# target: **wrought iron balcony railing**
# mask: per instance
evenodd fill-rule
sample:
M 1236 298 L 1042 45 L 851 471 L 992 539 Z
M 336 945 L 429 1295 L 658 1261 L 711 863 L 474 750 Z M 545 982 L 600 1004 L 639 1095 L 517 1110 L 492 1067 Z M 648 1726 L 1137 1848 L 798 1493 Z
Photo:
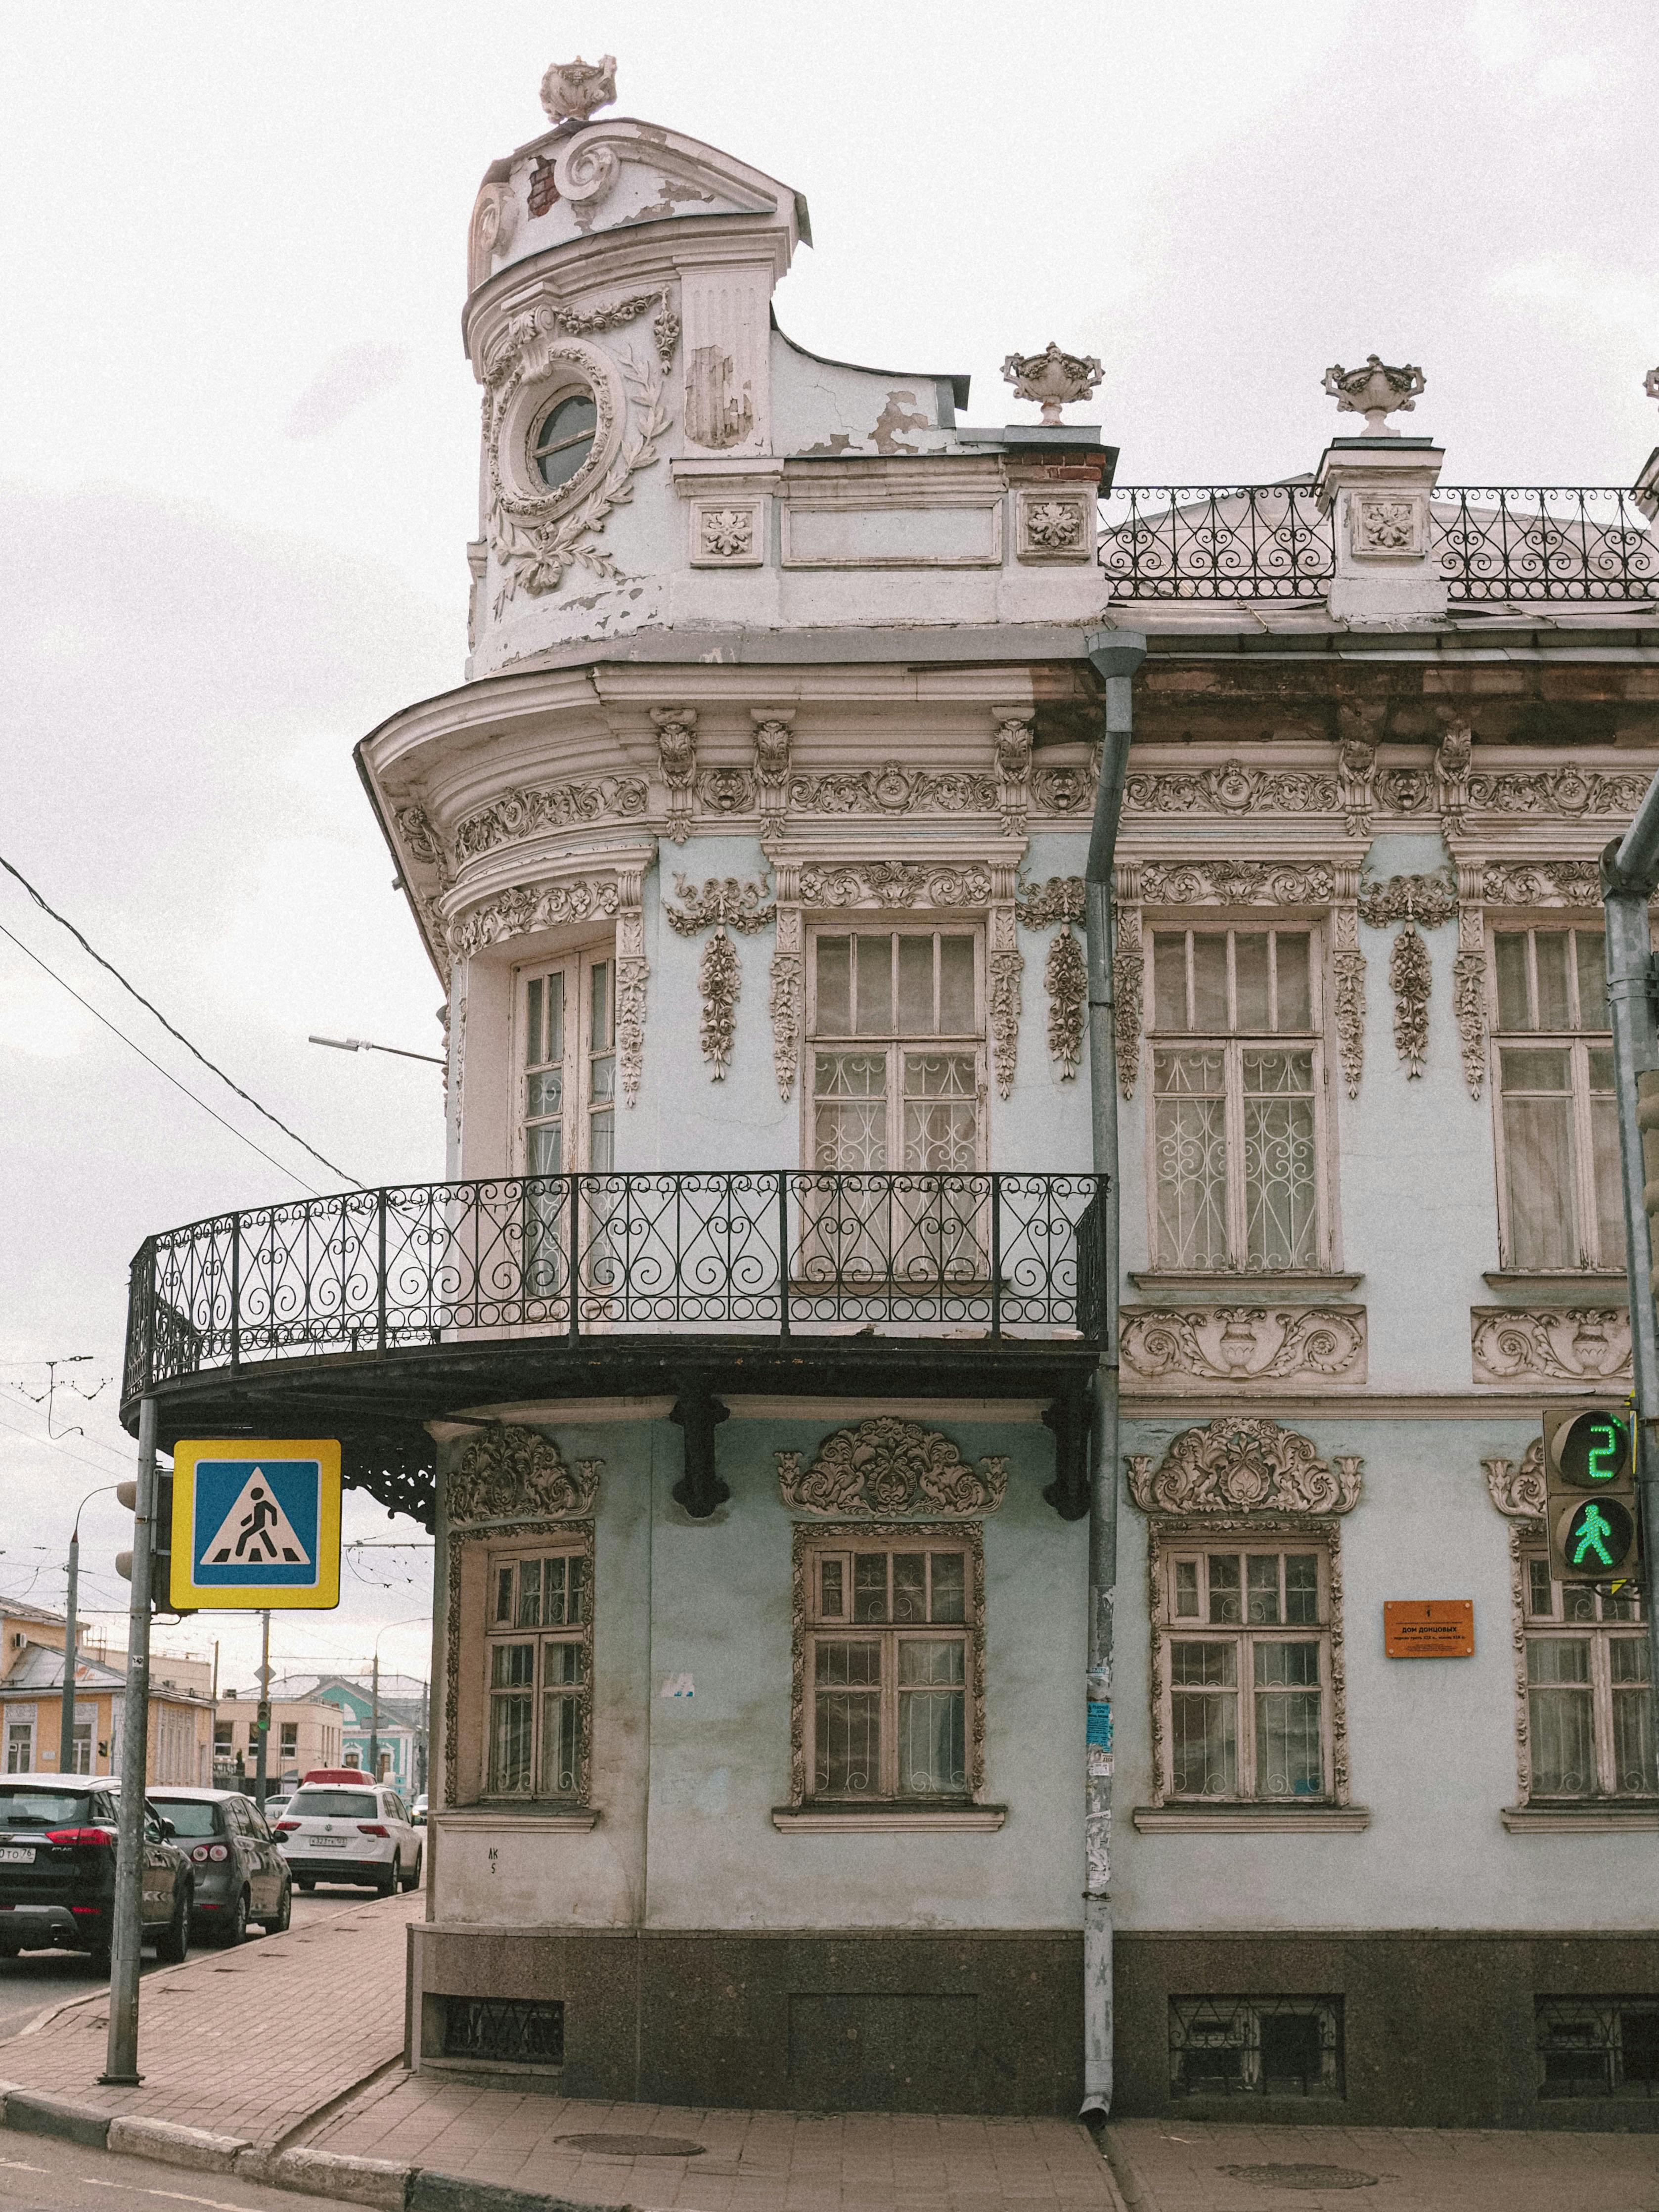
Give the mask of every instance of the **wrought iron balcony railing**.
M 133 1260 L 124 1394 L 128 1402 L 169 1381 L 271 1358 L 360 1354 L 530 1333 L 580 1339 L 622 1332 L 722 1331 L 781 1335 L 879 1322 L 909 1333 L 981 1327 L 994 1339 L 1013 1334 L 1097 1335 L 1103 1322 L 1096 1176 L 804 1171 L 614 1172 L 404 1186 L 289 1202 L 213 1218 L 149 1238 Z
M 1273 485 L 1116 487 L 1102 501 L 1099 556 L 1115 599 L 1317 599 L 1328 592 L 1336 563 L 1334 514 L 1322 512 L 1310 483 Z M 1620 488 L 1441 488 L 1431 502 L 1430 550 L 1446 580 L 1449 602 L 1646 601 L 1659 591 L 1659 537 L 1632 492 Z

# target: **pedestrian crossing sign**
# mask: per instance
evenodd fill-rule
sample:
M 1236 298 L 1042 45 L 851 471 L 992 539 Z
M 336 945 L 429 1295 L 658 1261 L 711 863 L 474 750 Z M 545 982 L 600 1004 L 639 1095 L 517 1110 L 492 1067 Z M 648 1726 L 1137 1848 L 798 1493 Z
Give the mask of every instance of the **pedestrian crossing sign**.
M 174 1609 L 331 1609 L 339 1604 L 341 1508 L 340 1448 L 337 1440 L 234 1439 L 182 1441 L 174 1448 L 170 1602 Z

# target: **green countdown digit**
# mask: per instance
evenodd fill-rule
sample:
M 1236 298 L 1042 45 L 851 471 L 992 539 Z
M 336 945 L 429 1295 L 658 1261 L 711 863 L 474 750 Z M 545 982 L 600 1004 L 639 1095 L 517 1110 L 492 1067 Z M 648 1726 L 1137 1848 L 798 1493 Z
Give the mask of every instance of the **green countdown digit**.
M 1623 1432 L 1614 1423 L 1604 1418 L 1596 1421 L 1591 1430 L 1592 1441 L 1588 1457 L 1587 1474 L 1591 1482 L 1618 1480 L 1621 1470 Z

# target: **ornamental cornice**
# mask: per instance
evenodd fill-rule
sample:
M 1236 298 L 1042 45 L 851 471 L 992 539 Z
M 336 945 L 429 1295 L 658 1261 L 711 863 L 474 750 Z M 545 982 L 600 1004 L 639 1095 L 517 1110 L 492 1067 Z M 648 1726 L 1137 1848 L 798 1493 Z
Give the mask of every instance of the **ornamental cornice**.
M 787 1507 L 828 1517 L 877 1519 L 908 1515 L 967 1517 L 997 1511 L 1006 1498 L 1009 1463 L 1006 1455 L 984 1455 L 975 1464 L 966 1461 L 953 1441 L 943 1433 L 895 1417 L 878 1416 L 825 1437 L 805 1468 L 802 1452 L 779 1450 L 775 1454 L 781 1500 Z
M 1329 1462 L 1321 1459 L 1312 1440 L 1267 1418 L 1226 1414 L 1177 1435 L 1156 1469 L 1151 1455 L 1130 1455 L 1125 1459 L 1134 1504 L 1146 1512 L 1168 1515 L 1291 1512 L 1322 1515 L 1346 1513 L 1358 1502 L 1364 1460 L 1357 1455 L 1334 1455 Z

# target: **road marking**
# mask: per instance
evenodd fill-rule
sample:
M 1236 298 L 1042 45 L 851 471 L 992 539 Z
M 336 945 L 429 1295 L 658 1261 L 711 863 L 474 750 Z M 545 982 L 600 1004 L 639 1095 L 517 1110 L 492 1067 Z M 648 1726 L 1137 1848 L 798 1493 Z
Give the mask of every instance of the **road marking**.
M 36 2167 L 24 2161 L 7 2160 L 0 2160 L 0 2167 L 40 2173 L 45 2172 L 49 2170 Z
M 210 2208 L 211 2212 L 250 2212 L 246 2204 L 233 2204 L 187 2193 L 147 2188 L 134 2185 L 94 2177 L 78 2177 L 87 2185 L 112 2188 L 129 2188 L 135 2193 Z M 46 2170 L 27 2167 L 27 2171 L 43 2172 Z M 0 2164 L 16 2164 L 12 2161 L 0 2161 Z

